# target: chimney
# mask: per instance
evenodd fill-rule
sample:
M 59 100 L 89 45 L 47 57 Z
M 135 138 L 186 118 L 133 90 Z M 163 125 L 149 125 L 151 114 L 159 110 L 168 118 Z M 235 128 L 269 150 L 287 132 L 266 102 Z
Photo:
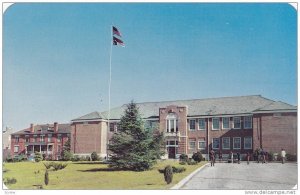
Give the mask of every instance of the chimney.
M 34 124 L 31 123 L 30 126 L 30 132 L 33 133 L 34 133 Z
M 56 122 L 54 122 L 54 132 L 58 132 L 58 123 Z

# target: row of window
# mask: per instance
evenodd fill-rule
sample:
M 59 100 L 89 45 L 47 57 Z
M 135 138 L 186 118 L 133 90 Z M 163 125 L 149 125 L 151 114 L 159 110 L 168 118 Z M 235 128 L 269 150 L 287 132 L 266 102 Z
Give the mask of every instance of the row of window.
M 40 135 L 40 137 L 39 141 L 41 142 L 45 142 L 45 135 Z M 29 143 L 31 139 L 30 139 L 29 135 L 25 135 L 25 142 Z M 57 137 L 57 142 L 61 142 L 62 137 L 61 134 L 58 134 Z M 20 137 L 19 136 L 15 136 L 14 139 L 15 139 L 15 143 L 19 143 L 20 139 Z M 52 141 L 52 136 L 50 133 L 47 137 L 47 141 L 50 142 Z M 38 142 L 37 135 L 34 135 L 33 138 L 33 142 Z
M 18 153 L 19 151 L 20 146 L 19 145 L 15 145 L 14 148 L 14 153 Z M 61 145 L 57 145 L 57 151 L 58 153 L 61 152 Z M 49 145 L 48 150 L 48 152 L 52 152 L 53 147 L 51 146 L 53 145 Z M 30 148 L 27 148 L 27 152 L 29 149 Z M 33 152 L 33 148 L 31 148 L 32 150 Z
M 226 150 L 235 149 L 242 149 L 241 146 L 241 137 L 233 137 L 232 140 L 232 149 L 231 146 L 231 138 L 229 137 L 223 137 L 222 139 L 218 138 L 213 138 L 212 141 L 212 148 L 215 149 L 222 149 Z M 252 149 L 252 137 L 244 137 L 244 144 L 243 149 Z M 205 149 L 206 147 L 206 142 L 203 137 L 203 139 L 198 140 L 198 149 Z M 190 139 L 189 142 L 189 149 L 195 149 L 197 148 L 195 139 Z M 222 141 L 222 148 L 220 148 L 220 141 Z
M 244 129 L 252 129 L 252 116 L 244 116 L 242 121 L 242 117 L 233 117 L 232 121 L 232 125 L 233 129 L 241 129 L 242 127 L 242 123 L 243 121 Z M 198 119 L 190 119 L 189 122 L 189 130 L 191 131 L 195 131 L 196 129 L 196 121 L 198 121 L 198 130 L 205 130 L 207 129 L 206 120 L 205 118 L 202 118 Z M 221 120 L 222 128 L 223 129 L 231 129 L 230 124 L 230 117 L 222 117 L 222 122 Z M 220 118 L 212 118 L 212 130 L 219 130 L 220 128 Z

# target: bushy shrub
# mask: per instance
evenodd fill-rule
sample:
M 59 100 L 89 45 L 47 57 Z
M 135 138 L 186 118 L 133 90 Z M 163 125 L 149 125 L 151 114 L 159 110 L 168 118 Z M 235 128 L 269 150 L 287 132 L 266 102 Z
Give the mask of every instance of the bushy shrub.
M 197 151 L 199 152 L 194 153 L 192 157 L 193 160 L 197 162 L 201 162 L 203 157 L 202 156 L 201 152 Z
M 289 161 L 297 161 L 297 156 L 295 155 L 290 154 L 286 154 L 286 160 Z
M 34 155 L 35 162 L 39 162 L 43 160 L 43 158 L 41 154 L 42 153 L 36 152 L 35 153 L 35 157 Z
M 186 165 L 188 163 L 185 161 L 180 161 L 179 164 L 182 165 Z
M 188 156 L 185 154 L 181 154 L 179 158 L 181 160 L 179 161 L 186 162 L 188 161 Z
M 173 170 L 171 166 L 169 165 L 165 167 L 164 174 L 164 178 L 167 184 L 170 184 L 172 182 L 173 176 Z
M 197 162 L 193 160 L 190 160 L 190 158 L 187 162 L 188 165 L 195 165 L 199 162 Z
M 92 152 L 91 156 L 91 160 L 94 161 L 100 160 L 99 159 L 99 157 L 97 153 L 96 152 Z
M 5 185 L 9 185 L 17 183 L 17 180 L 14 178 L 4 178 L 3 181 Z
M 181 173 L 187 170 L 186 169 L 185 167 L 178 167 L 172 166 L 173 173 Z
M 268 162 L 269 161 L 273 161 L 274 159 L 274 153 L 273 152 L 269 152 L 267 155 Z
M 64 151 L 63 154 L 63 160 L 68 161 L 72 160 L 73 156 L 73 153 L 69 151 Z
M 74 155 L 71 160 L 71 161 L 76 162 L 81 160 L 79 156 L 78 155 Z
M 49 181 L 48 169 L 47 171 L 46 169 L 44 180 L 45 185 L 48 185 Z

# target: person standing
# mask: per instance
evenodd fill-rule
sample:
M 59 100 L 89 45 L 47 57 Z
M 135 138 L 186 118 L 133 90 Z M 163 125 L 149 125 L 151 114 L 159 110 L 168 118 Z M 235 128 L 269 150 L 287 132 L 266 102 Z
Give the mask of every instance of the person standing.
M 249 166 L 250 155 L 249 151 L 248 153 L 247 151 L 247 163 Z
M 282 147 L 281 151 L 282 163 L 283 165 L 285 163 L 286 153 L 284 149 Z
M 219 162 L 223 161 L 222 157 L 222 153 L 220 149 L 219 154 Z
M 238 151 L 237 154 L 238 164 L 240 164 L 240 153 Z
M 214 166 L 215 160 L 215 153 L 212 149 L 210 152 L 210 156 L 211 166 Z

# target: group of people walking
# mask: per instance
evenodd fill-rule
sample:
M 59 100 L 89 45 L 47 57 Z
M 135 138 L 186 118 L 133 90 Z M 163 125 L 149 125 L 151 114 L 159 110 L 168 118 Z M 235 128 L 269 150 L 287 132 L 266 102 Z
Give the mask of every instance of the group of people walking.
M 254 159 L 254 161 L 257 161 L 257 163 L 267 163 L 268 160 L 269 162 L 269 153 L 265 151 L 261 148 L 260 148 L 256 150 L 255 151 L 253 155 Z M 237 163 L 240 164 L 241 156 L 239 152 L 236 153 L 236 158 L 234 158 L 234 155 L 232 151 L 231 151 L 229 155 L 228 160 L 232 163 L 235 161 L 233 160 L 237 160 Z M 211 161 L 211 166 L 214 166 L 216 159 L 216 154 L 214 150 L 211 150 L 209 153 L 210 163 Z M 286 153 L 284 149 L 282 147 L 281 152 L 281 159 L 283 165 L 285 162 L 286 157 Z M 247 164 L 249 165 L 251 155 L 248 151 L 246 155 Z M 220 162 L 223 161 L 223 156 L 221 151 L 219 151 L 219 160 Z

